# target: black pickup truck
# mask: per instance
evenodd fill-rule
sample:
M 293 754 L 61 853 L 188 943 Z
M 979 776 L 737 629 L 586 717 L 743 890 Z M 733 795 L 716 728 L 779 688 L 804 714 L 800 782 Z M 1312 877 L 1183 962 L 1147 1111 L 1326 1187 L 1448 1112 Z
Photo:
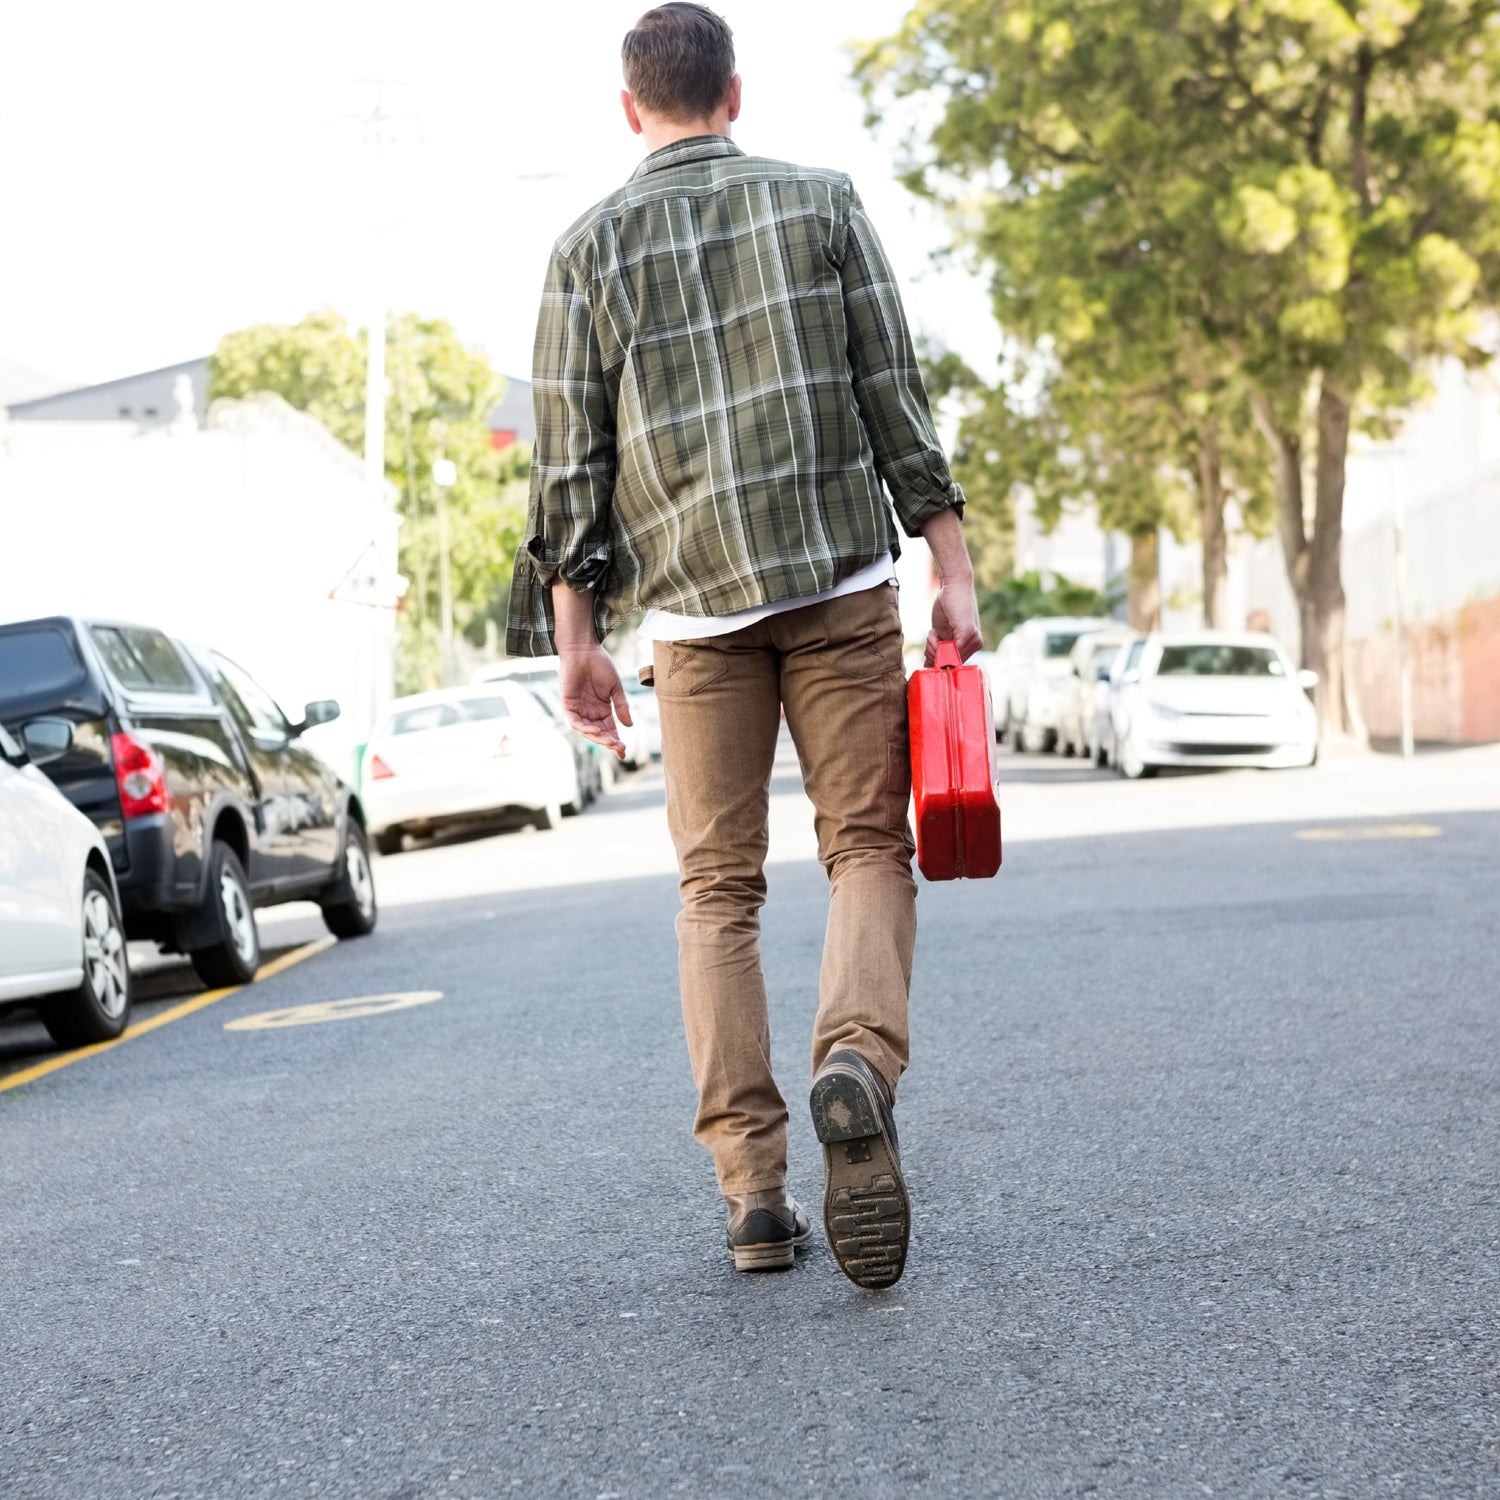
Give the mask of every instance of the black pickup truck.
M 214 651 L 186 645 L 153 628 L 107 621 L 53 617 L 0 625 L 0 721 L 14 734 L 32 719 L 65 717 L 75 725 L 72 746 L 45 773 L 103 833 L 114 866 L 127 934 L 188 955 L 204 982 L 217 987 L 252 979 L 261 957 L 254 908 L 292 900 L 316 900 L 329 930 L 342 939 L 367 934 L 376 926 L 377 906 L 362 810 L 355 793 L 298 739 L 307 728 L 338 716 L 332 700 L 308 704 L 301 723 L 289 723 L 275 703 L 242 669 Z

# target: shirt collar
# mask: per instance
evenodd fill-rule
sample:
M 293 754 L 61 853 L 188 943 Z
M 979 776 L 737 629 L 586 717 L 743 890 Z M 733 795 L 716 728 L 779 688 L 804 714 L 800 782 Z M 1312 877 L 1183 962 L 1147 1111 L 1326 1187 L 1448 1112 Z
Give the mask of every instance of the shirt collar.
M 729 137 L 715 134 L 683 138 L 650 154 L 640 165 L 632 176 L 632 181 L 653 172 L 690 162 L 720 157 L 745 154 Z

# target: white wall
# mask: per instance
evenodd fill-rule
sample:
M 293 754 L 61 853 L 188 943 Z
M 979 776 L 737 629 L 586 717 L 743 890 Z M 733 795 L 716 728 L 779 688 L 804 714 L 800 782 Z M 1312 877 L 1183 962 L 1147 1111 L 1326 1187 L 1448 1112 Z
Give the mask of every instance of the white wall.
M 142 430 L 125 423 L 8 422 L 0 435 L 0 620 L 72 612 L 138 621 L 216 646 L 260 679 L 294 717 L 311 697 L 338 697 L 344 719 L 309 739 L 344 770 L 348 748 L 362 738 L 393 689 L 394 615 L 390 612 L 328 598 L 372 540 L 394 568 L 397 519 L 387 504 L 372 505 L 364 490 L 361 463 L 318 424 L 271 395 L 217 404 L 204 431 L 191 420 Z

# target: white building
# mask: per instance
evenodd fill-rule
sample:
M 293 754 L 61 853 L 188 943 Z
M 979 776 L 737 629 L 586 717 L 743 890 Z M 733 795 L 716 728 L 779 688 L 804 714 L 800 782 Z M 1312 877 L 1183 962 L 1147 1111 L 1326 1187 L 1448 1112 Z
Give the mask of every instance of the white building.
M 192 388 L 183 381 L 176 420 L 144 426 L 130 421 L 0 420 L 0 621 L 68 612 L 138 621 L 216 646 L 261 680 L 293 716 L 312 698 L 339 698 L 344 717 L 309 739 L 343 771 L 393 693 L 398 518 L 387 495 L 374 502 L 365 487 L 361 462 L 316 422 L 269 393 L 215 404 L 201 426 Z

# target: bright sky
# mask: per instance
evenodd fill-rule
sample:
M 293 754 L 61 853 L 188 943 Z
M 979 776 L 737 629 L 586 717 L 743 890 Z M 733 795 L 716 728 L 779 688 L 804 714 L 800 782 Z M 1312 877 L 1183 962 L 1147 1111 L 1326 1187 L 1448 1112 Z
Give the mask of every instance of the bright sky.
M 12 6 L 0 55 L 0 197 L 6 226 L 0 294 L 0 356 L 83 384 L 208 353 L 223 332 L 256 321 L 291 321 L 326 304 L 362 324 L 381 282 L 389 305 L 446 317 L 506 373 L 528 374 L 537 295 L 550 242 L 575 216 L 623 182 L 644 153 L 618 109 L 620 39 L 647 0 L 402 0 L 266 0 L 234 5 L 165 0 L 145 8 L 80 1 Z M 988 367 L 999 344 L 982 289 L 961 270 L 936 271 L 929 256 L 944 241 L 940 224 L 892 180 L 895 141 L 866 132 L 843 44 L 894 30 L 907 0 L 721 0 L 735 33 L 746 103 L 735 137 L 749 151 L 850 171 L 904 280 L 913 325 Z M 375 78 L 398 79 L 384 90 L 396 145 L 384 155 L 384 190 L 373 194 L 361 117 L 372 108 Z

